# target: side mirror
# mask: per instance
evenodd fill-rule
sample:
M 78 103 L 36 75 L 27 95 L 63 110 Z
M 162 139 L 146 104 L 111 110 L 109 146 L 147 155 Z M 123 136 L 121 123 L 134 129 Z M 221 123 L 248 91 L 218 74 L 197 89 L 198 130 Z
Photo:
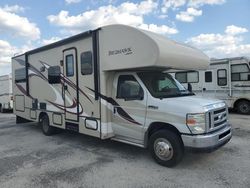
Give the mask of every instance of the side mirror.
M 57 84 L 61 82 L 61 78 L 60 73 L 61 75 L 60 68 L 59 66 L 51 66 L 50 68 L 49 66 L 48 73 L 48 82 L 51 84 Z
M 188 91 L 191 92 L 192 92 L 192 86 L 189 82 L 188 84 Z

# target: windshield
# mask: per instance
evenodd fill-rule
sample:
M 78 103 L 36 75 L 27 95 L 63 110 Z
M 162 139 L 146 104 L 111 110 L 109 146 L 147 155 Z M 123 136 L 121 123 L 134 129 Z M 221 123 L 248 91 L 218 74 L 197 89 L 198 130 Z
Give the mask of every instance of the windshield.
M 138 75 L 145 85 L 153 97 L 160 98 L 177 97 L 182 96 L 195 95 L 191 92 L 190 92 L 176 80 L 170 75 L 168 73 L 160 72 L 139 72 Z

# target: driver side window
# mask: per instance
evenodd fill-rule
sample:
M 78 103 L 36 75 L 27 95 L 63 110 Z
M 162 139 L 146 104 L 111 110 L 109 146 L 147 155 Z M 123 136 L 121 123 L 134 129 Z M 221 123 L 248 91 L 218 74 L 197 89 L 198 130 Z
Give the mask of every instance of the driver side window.
M 134 77 L 135 76 L 129 75 L 121 75 L 120 77 L 119 75 L 118 81 L 117 92 L 117 96 L 116 98 L 128 100 L 143 100 L 143 90 L 140 85 Z

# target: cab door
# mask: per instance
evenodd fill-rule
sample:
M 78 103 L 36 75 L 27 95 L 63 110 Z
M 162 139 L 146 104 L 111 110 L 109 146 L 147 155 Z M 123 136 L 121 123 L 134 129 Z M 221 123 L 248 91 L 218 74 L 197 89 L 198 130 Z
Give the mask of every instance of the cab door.
M 76 48 L 71 48 L 63 50 L 63 65 L 64 69 L 63 71 L 64 75 L 63 94 L 64 100 L 65 116 L 65 120 L 73 121 L 77 122 L 79 121 L 79 117 L 78 115 L 79 111 L 78 100 L 78 94 L 77 96 L 78 90 L 78 76 L 77 57 L 77 52 Z
M 112 128 L 114 132 L 116 138 L 142 144 L 143 140 L 143 129 L 145 121 L 147 101 L 147 94 L 145 89 L 143 89 L 142 84 L 136 75 L 130 74 L 117 74 L 114 81 L 114 85 L 112 93 L 112 98 L 114 99 L 115 103 L 113 107 L 112 124 Z

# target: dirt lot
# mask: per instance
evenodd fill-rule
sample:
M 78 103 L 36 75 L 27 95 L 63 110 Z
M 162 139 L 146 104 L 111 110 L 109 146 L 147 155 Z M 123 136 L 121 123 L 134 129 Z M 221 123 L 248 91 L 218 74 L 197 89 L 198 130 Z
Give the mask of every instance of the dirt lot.
M 230 121 L 233 126 L 233 138 L 227 145 L 212 153 L 187 153 L 181 163 L 176 167 L 171 169 L 160 166 L 152 160 L 147 150 L 124 144 L 112 141 L 102 141 L 98 139 L 87 136 L 69 132 L 65 132 L 49 137 L 44 136 L 41 131 L 39 126 L 34 125 L 34 123 L 24 124 L 15 124 L 15 116 L 11 114 L 0 114 L 0 188 L 8 187 L 12 188 L 17 187 L 29 188 L 30 187 L 101 187 L 129 187 L 133 188 L 146 187 L 235 187 L 250 187 L 250 116 L 246 116 L 234 114 L 230 114 Z

